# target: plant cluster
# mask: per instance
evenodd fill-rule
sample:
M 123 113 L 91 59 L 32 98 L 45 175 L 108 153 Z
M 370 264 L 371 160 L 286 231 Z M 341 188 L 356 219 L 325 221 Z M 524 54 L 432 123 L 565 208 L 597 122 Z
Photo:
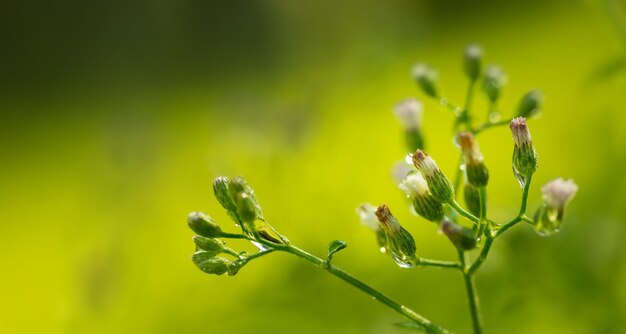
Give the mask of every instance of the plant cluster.
M 542 237 L 559 231 L 566 206 L 577 191 L 577 185 L 571 180 L 555 179 L 542 187 L 543 202 L 531 218 L 526 212 L 532 178 L 538 167 L 538 156 L 526 120 L 538 116 L 544 96 L 537 90 L 532 90 L 522 97 L 514 117 L 502 121 L 497 105 L 507 81 L 505 73 L 496 65 L 482 67 L 482 51 L 477 45 L 471 45 L 464 51 L 463 68 L 469 82 L 467 96 L 464 107 L 457 107 L 440 94 L 436 72 L 427 64 L 417 64 L 411 72 L 417 84 L 425 95 L 436 100 L 454 115 L 454 138 L 460 152 L 456 175 L 451 179 L 442 172 L 435 161 L 425 150 L 425 142 L 422 130 L 422 103 L 414 98 L 403 100 L 395 106 L 394 112 L 403 127 L 409 152 L 405 163 L 396 167 L 395 175 L 399 176 L 398 186 L 410 201 L 410 208 L 413 213 L 437 225 L 439 230 L 448 238 L 458 254 L 458 261 L 445 261 L 423 258 L 417 255 L 415 240 L 393 215 L 387 205 L 362 204 L 356 209 L 361 221 L 375 232 L 380 251 L 389 255 L 401 268 L 435 267 L 451 269 L 461 273 L 465 286 L 474 333 L 483 333 L 478 296 L 474 281 L 475 275 L 487 258 L 494 241 L 512 227 L 521 222 L 529 223 Z M 347 246 L 345 242 L 339 240 L 331 241 L 324 259 L 299 248 L 269 225 L 264 216 L 254 191 L 242 177 L 229 178 L 219 177 L 212 182 L 215 197 L 242 232 L 235 233 L 224 232 L 210 216 L 200 212 L 192 212 L 188 218 L 189 227 L 197 234 L 193 239 L 197 248 L 191 259 L 205 273 L 236 275 L 248 262 L 276 251 L 286 252 L 301 258 L 338 277 L 404 316 L 408 320 L 397 325 L 430 333 L 451 333 L 446 329 L 396 301 L 332 264 L 333 255 Z M 513 175 L 521 187 L 521 203 L 514 217 L 507 222 L 499 223 L 488 217 L 487 188 L 489 181 L 489 171 L 477 141 L 478 135 L 488 129 L 509 124 L 513 140 L 512 167 Z M 479 83 L 490 105 L 483 121 L 470 111 L 475 88 Z M 238 252 L 226 246 L 222 239 L 247 239 L 259 249 L 257 253 Z M 465 207 L 456 200 L 462 195 Z

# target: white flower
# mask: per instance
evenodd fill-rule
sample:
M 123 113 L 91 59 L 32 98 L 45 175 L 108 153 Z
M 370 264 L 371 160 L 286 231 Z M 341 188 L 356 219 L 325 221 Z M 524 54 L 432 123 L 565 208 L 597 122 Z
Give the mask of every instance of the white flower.
M 512 132 L 514 141 L 516 146 L 519 147 L 532 143 L 532 140 L 530 132 L 526 123 L 526 119 L 522 117 L 518 117 L 511 120 L 510 124 L 510 128 Z
M 399 188 L 406 193 L 407 197 L 412 198 L 423 195 L 428 192 L 428 187 L 427 182 L 421 174 L 414 172 L 408 174 L 404 180 L 400 183 Z
M 547 205 L 548 206 L 555 209 L 562 210 L 565 206 L 573 197 L 578 190 L 578 186 L 571 179 L 565 180 L 563 178 L 559 178 L 549 182 L 542 187 L 542 191 L 544 199 Z
M 357 207 L 356 212 L 360 219 L 362 224 L 368 227 L 374 231 L 378 231 L 382 228 L 380 228 L 377 216 L 375 214 L 377 208 L 371 204 L 367 203 L 363 203 Z
M 423 114 L 423 107 L 421 102 L 414 98 L 408 98 L 397 103 L 395 107 L 393 112 L 399 121 L 405 129 L 417 129 L 421 128 L 422 124 Z

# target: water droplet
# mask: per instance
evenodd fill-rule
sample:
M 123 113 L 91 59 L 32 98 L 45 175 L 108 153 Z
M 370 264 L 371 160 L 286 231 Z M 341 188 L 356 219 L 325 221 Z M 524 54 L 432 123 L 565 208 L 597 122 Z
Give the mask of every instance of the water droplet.
M 495 123 L 501 120 L 501 116 L 499 112 L 491 112 L 489 115 L 489 120 L 491 123 Z
M 258 251 L 266 251 L 270 249 L 270 248 L 262 244 L 255 241 L 251 241 L 252 244 L 260 250 Z
M 522 188 L 524 188 L 526 180 L 526 177 L 521 173 L 514 167 L 513 168 L 514 175 L 520 186 Z
M 416 266 L 416 259 L 413 258 L 409 258 L 405 256 L 404 257 L 396 256 L 398 255 L 392 253 L 392 257 L 394 261 L 395 261 L 397 265 L 403 268 L 412 268 Z

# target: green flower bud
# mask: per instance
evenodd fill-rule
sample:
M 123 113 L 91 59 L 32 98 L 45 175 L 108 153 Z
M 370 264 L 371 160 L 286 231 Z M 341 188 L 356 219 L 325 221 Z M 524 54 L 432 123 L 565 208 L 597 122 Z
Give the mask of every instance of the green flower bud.
M 443 203 L 447 203 L 453 201 L 454 197 L 454 192 L 452 184 L 439 168 L 433 159 L 425 152 L 418 149 L 411 157 L 413 163 L 416 168 L 422 175 L 425 179 L 428 185 L 428 187 L 433 197 L 437 200 Z
M 399 186 L 412 201 L 414 211 L 419 215 L 430 221 L 439 222 L 444 216 L 443 204 L 434 198 L 430 192 L 426 181 L 421 174 L 414 171 L 411 171 Z
M 468 132 L 460 132 L 457 136 L 457 141 L 459 144 L 465 160 L 465 170 L 468 182 L 476 187 L 484 187 L 487 185 L 489 178 L 489 173 L 487 168 L 483 162 L 483 157 L 472 134 Z
M 524 118 L 520 117 L 513 119 L 510 123 L 510 128 L 512 132 L 515 145 L 513 154 L 512 163 L 514 174 L 521 187 L 524 187 L 524 185 L 528 176 L 535 172 L 538 166 L 538 156 L 532 141 L 530 133 Z
M 424 147 L 424 139 L 421 131 L 423 108 L 421 102 L 413 98 L 412 98 L 401 101 L 394 107 L 394 113 L 403 127 L 405 131 L 406 144 L 410 151 L 414 151 L 416 149 Z
M 192 257 L 192 260 L 197 267 L 204 272 L 210 274 L 221 275 L 227 272 L 230 262 L 226 259 L 222 257 L 217 257 L 213 254 L 209 252 L 201 251 L 195 252 Z
M 238 259 L 229 264 L 227 269 L 227 273 L 229 276 L 233 276 L 237 274 L 240 269 L 247 263 L 247 261 L 242 259 Z
M 220 226 L 216 224 L 212 218 L 206 214 L 201 212 L 193 212 L 188 215 L 188 227 L 196 233 L 202 236 L 211 238 L 214 237 L 219 237 L 222 233 Z
M 412 70 L 412 74 L 417 83 L 425 94 L 429 96 L 434 98 L 438 97 L 437 87 L 436 89 L 437 73 L 431 67 L 423 63 L 419 63 L 414 66 Z
M 236 209 L 237 216 L 245 223 L 249 223 L 254 222 L 255 219 L 263 219 L 260 207 L 253 190 L 247 183 L 243 177 L 237 177 L 232 179 L 229 185 L 229 195 Z
M 196 235 L 192 238 L 197 247 L 202 250 L 211 253 L 216 254 L 223 253 L 225 245 L 223 241 L 213 238 L 208 238 Z
M 486 70 L 483 81 L 483 90 L 487 96 L 489 100 L 493 103 L 497 101 L 503 88 L 506 84 L 508 80 L 506 75 L 501 68 L 496 65 L 489 65 Z
M 234 204 L 229 191 L 230 181 L 226 176 L 221 176 L 214 179 L 213 184 L 214 195 L 218 201 L 222 206 L 222 207 L 228 211 L 235 212 L 236 210 L 235 204 Z
M 416 248 L 414 240 L 410 233 L 404 229 L 391 213 L 389 209 L 386 205 L 381 205 L 375 213 L 381 227 L 384 231 L 387 237 L 387 244 L 389 253 L 397 264 L 401 267 L 406 268 L 411 268 L 416 266 L 418 260 L 416 254 Z
M 482 52 L 481 48 L 477 45 L 469 45 L 466 49 L 464 55 L 464 69 L 466 74 L 471 81 L 476 81 L 480 75 L 481 69 L 481 64 Z
M 384 231 L 380 226 L 377 218 L 375 214 L 376 210 L 376 207 L 368 203 L 364 203 L 357 207 L 356 212 L 360 219 L 361 224 L 369 228 L 375 232 L 379 249 L 383 253 L 387 253 L 387 237 Z
M 563 220 L 565 207 L 574 196 L 578 190 L 578 186 L 571 180 L 565 180 L 559 178 L 551 181 L 542 187 L 544 204 L 538 210 L 535 215 L 535 229 L 540 236 L 547 236 L 559 231 Z
M 544 97 L 540 90 L 534 89 L 527 93 L 523 96 L 518 107 L 517 116 L 518 117 L 530 118 L 540 113 L 541 109 L 541 104 L 543 101 Z
M 480 197 L 478 188 L 468 183 L 466 183 L 464 187 L 464 199 L 469 212 L 478 217 L 480 216 Z
M 462 251 L 466 251 L 475 248 L 477 243 L 472 230 L 469 228 L 461 226 L 450 221 L 445 218 L 440 224 L 440 229 L 448 238 L 457 249 Z

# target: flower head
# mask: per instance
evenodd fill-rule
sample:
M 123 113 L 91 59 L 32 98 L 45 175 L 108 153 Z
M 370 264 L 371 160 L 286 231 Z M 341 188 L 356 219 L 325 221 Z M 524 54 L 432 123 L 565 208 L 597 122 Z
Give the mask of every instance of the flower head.
M 496 65 L 490 65 L 486 68 L 483 83 L 483 89 L 485 93 L 489 99 L 492 103 L 497 101 L 500 95 L 502 89 L 506 84 L 508 79 L 506 75 L 500 67 Z
M 408 198 L 412 199 L 412 209 L 419 215 L 430 221 L 437 222 L 442 219 L 444 214 L 443 209 L 443 204 L 432 196 L 429 190 L 427 182 L 419 172 L 412 171 L 414 172 L 409 173 L 403 182 L 398 187 L 405 192 Z
M 413 267 L 417 264 L 416 249 L 414 240 L 410 233 L 404 229 L 392 214 L 387 206 L 383 204 L 384 205 L 379 206 L 375 213 L 381 226 L 385 233 L 387 238 L 387 249 L 394 260 L 400 267 L 407 268 Z
M 457 141 L 459 144 L 464 157 L 468 182 L 477 187 L 483 187 L 487 185 L 489 177 L 488 169 L 483 162 L 483 157 L 473 136 L 470 132 L 460 132 L 457 136 Z
M 436 87 L 437 75 L 436 71 L 429 66 L 423 63 L 419 63 L 414 66 L 412 70 L 412 74 L 414 78 L 424 93 L 431 97 L 437 97 L 438 95 L 437 89 Z
M 433 159 L 425 152 L 419 149 L 410 157 L 416 169 L 423 175 L 434 198 L 443 203 L 446 203 L 453 200 L 454 194 L 453 187 L 451 183 L 439 168 Z
M 510 127 L 515 145 L 513 154 L 512 163 L 514 174 L 521 187 L 524 187 L 527 179 L 531 174 L 535 172 L 538 166 L 538 156 L 532 141 L 529 129 L 528 129 L 525 118 L 521 117 L 513 119 L 510 123 Z
M 414 98 L 408 98 L 401 101 L 396 104 L 393 111 L 395 115 L 401 124 L 405 129 L 417 129 L 421 128 L 423 116 L 423 107 L 421 102 Z
M 542 206 L 538 209 L 535 215 L 535 229 L 541 236 L 546 236 L 559 231 L 564 216 L 565 208 L 578 190 L 578 186 L 570 179 L 566 180 L 559 178 L 549 182 L 542 187 L 543 198 L 544 202 Z

